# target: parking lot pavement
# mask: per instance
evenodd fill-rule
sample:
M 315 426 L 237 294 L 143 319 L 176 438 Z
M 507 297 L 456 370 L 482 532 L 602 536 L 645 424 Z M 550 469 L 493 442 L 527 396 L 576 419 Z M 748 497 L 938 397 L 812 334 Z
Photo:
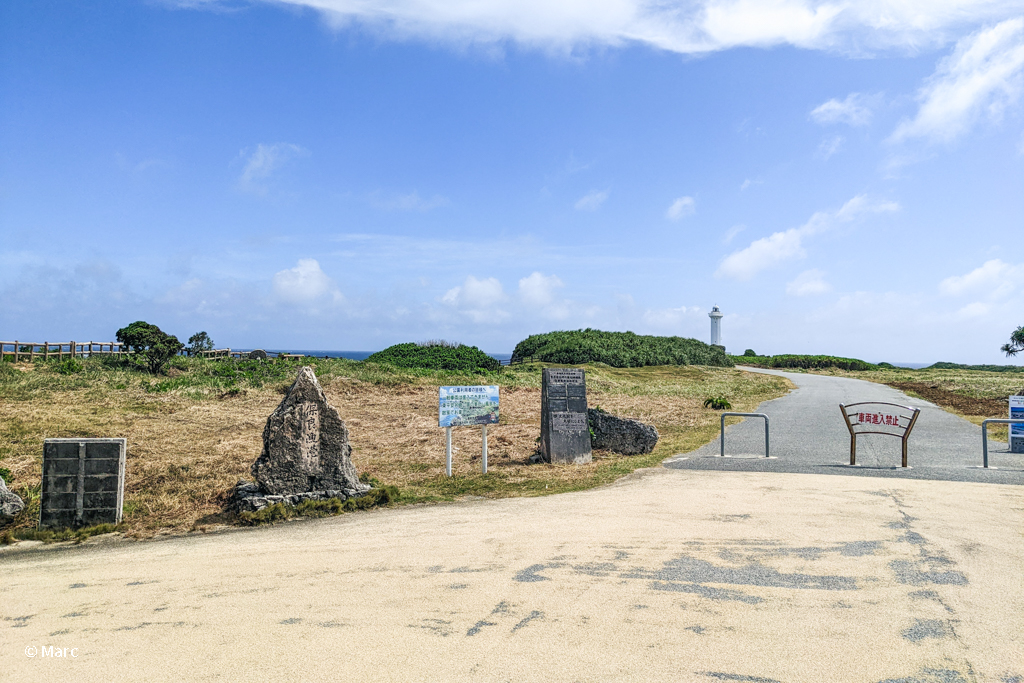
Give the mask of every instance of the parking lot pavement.
M 611 486 L 573 494 L 386 509 L 268 527 L 142 542 L 89 542 L 79 547 L 0 550 L 0 667 L 6 680 L 137 681 L 294 680 L 428 681 L 620 681 L 944 683 L 1021 681 L 1024 613 L 1020 575 L 1024 522 L 1019 487 L 965 482 L 656 469 L 637 472 Z

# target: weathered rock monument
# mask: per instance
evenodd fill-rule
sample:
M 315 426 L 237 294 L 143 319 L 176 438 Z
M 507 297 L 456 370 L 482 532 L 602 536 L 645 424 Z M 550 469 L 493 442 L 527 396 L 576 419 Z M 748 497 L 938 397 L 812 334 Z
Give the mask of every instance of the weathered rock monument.
M 627 455 L 645 454 L 652 452 L 660 436 L 655 427 L 635 420 L 617 417 L 597 408 L 591 408 L 587 410 L 589 426 L 593 434 L 592 444 L 594 448 L 608 450 Z
M 561 368 L 544 368 L 542 372 L 541 436 L 540 451 L 544 462 L 582 464 L 592 462 L 591 444 L 588 424 L 585 373 L 583 369 Z
M 8 489 L 3 478 L 0 478 L 0 526 L 9 522 L 24 509 L 24 503 L 21 498 Z
M 263 451 L 251 467 L 256 485 L 240 482 L 234 493 L 239 509 L 253 511 L 276 502 L 294 503 L 310 499 L 357 497 L 371 488 L 362 483 L 352 461 L 347 429 L 338 412 L 328 401 L 311 367 L 302 368 L 287 394 L 268 419 L 263 434 Z
M 121 523 L 122 517 L 126 453 L 126 438 L 52 438 L 44 440 L 43 457 L 43 469 L 39 528 L 64 528 Z

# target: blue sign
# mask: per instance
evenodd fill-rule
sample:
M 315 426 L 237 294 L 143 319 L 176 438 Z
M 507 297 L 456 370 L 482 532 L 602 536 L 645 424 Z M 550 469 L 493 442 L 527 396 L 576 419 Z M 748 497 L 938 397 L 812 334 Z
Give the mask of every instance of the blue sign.
M 471 425 L 497 424 L 499 420 L 499 386 L 442 386 L 439 391 L 439 426 L 444 427 Z

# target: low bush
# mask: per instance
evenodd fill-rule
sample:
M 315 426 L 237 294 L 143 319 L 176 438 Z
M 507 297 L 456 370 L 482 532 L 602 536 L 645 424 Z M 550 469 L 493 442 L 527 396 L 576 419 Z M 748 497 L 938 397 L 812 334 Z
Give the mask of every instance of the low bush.
M 772 356 L 749 356 L 737 357 L 743 364 L 760 367 L 771 368 L 819 369 L 836 368 L 852 371 L 859 371 L 874 370 L 880 367 L 862 360 L 824 355 L 783 354 Z
M 573 365 L 599 362 L 618 368 L 670 365 L 701 365 L 731 367 L 735 364 L 724 352 L 700 341 L 686 338 L 639 335 L 631 332 L 606 332 L 589 328 L 584 330 L 562 331 L 533 335 L 517 344 L 513 353 L 513 361 L 519 361 L 532 357 L 537 361 Z
M 68 358 L 61 361 L 57 364 L 56 370 L 58 373 L 66 375 L 75 374 L 83 371 L 84 367 L 83 363 L 79 360 L 75 358 Z
M 499 361 L 483 352 L 475 346 L 457 345 L 459 346 L 435 344 L 425 345 L 413 343 L 404 343 L 392 346 L 368 357 L 367 361 L 375 363 L 383 363 L 402 368 L 419 368 L 441 370 L 474 372 L 497 370 L 500 366 Z
M 710 397 L 705 400 L 703 404 L 704 408 L 710 408 L 714 410 L 729 410 L 732 408 L 732 404 L 724 397 Z
M 337 498 L 304 501 L 295 506 L 288 505 L 284 503 L 276 503 L 256 512 L 244 512 L 239 514 L 239 520 L 242 524 L 253 526 L 272 523 L 298 517 L 320 517 L 337 515 L 342 513 L 384 506 L 399 499 L 400 495 L 397 487 L 388 485 L 372 489 L 363 496 L 343 501 Z

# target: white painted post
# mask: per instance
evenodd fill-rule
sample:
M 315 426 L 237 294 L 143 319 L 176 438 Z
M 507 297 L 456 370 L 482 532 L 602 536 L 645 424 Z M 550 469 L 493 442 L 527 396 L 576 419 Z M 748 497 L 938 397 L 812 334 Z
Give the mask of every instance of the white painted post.
M 487 440 L 487 425 L 483 423 L 482 428 L 482 471 L 485 475 L 487 472 L 488 463 Z
M 452 475 L 452 429 L 450 426 L 446 428 L 446 473 L 450 478 Z

